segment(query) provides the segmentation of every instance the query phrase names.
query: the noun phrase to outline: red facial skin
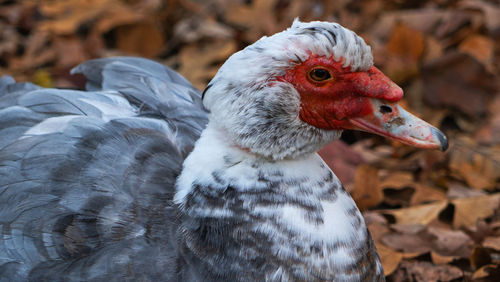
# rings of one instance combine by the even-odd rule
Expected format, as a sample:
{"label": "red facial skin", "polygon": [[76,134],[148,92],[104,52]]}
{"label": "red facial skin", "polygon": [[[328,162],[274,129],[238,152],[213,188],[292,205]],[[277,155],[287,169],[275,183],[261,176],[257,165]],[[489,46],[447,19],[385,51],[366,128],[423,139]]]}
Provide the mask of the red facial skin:
{"label": "red facial skin", "polygon": [[[373,114],[374,109],[367,98],[374,98],[384,100],[390,103],[398,101],[403,97],[403,90],[393,82],[375,67],[371,67],[368,71],[351,72],[350,67],[342,68],[343,60],[336,62],[333,58],[329,58],[311,55],[307,60],[288,70],[284,76],[278,78],[279,81],[286,81],[294,85],[301,97],[301,107],[299,115],[300,119],[316,127],[324,129],[351,129],[353,125],[349,124],[349,119]],[[322,68],[328,70],[332,78],[324,81],[314,81],[308,73],[314,68]]]}

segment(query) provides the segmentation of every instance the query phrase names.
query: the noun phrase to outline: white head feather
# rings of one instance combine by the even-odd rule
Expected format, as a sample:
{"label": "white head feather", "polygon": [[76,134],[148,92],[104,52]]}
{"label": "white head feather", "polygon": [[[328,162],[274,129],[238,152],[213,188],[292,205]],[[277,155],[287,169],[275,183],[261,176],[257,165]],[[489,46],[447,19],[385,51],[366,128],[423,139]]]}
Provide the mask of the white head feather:
{"label": "white head feather", "polygon": [[318,150],[327,143],[340,137],[341,131],[320,129],[306,123],[299,119],[300,95],[291,84],[274,80],[278,77],[285,74],[286,70],[306,60],[311,54],[332,58],[337,61],[342,60],[344,67],[350,67],[352,71],[368,70],[374,63],[370,47],[355,33],[335,23],[321,22],[317,21],[306,23],[295,20],[292,26],[286,30],[268,37],[264,37],[253,44],[234,54],[225,62],[207,88],[203,103],[210,112],[210,123],[224,131],[235,144],[265,158],[275,159],[295,158]]}

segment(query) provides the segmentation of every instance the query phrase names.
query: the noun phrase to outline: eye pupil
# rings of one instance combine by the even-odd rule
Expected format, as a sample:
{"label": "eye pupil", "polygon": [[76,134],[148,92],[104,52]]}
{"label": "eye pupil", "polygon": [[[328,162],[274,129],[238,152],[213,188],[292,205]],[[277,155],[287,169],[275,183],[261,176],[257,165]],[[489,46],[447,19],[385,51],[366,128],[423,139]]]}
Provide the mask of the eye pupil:
{"label": "eye pupil", "polygon": [[323,81],[328,79],[332,77],[331,76],[327,69],[317,68],[311,71],[310,74],[311,79],[315,80],[316,81]]}

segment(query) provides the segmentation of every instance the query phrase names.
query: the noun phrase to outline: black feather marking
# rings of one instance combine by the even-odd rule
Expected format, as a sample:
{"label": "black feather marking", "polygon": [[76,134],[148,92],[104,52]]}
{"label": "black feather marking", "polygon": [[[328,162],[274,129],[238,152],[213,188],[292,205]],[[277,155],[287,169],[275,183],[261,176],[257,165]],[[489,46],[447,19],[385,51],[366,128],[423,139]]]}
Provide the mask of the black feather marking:
{"label": "black feather marking", "polygon": [[213,84],[208,84],[207,86],[202,93],[202,101],[204,98],[205,94],[207,91],[212,85]]}
{"label": "black feather marking", "polygon": [[332,46],[336,46],[337,42],[336,41],[336,37],[335,33],[328,29],[325,29],[325,32],[329,34],[331,36],[326,36],[332,45]]}

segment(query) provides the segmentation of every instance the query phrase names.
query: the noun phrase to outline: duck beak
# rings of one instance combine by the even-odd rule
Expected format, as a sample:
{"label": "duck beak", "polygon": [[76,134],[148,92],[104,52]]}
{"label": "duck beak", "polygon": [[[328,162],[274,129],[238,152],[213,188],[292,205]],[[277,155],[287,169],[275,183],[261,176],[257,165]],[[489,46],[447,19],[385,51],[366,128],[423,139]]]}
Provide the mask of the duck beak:
{"label": "duck beak", "polygon": [[368,98],[373,110],[369,114],[349,119],[350,128],[368,132],[376,134],[390,138],[412,146],[433,149],[440,149],[444,152],[448,147],[448,141],[445,135],[438,129],[410,113],[405,110],[396,103],[389,103],[383,100],[372,98]]}

